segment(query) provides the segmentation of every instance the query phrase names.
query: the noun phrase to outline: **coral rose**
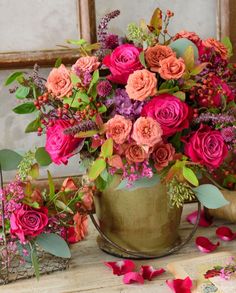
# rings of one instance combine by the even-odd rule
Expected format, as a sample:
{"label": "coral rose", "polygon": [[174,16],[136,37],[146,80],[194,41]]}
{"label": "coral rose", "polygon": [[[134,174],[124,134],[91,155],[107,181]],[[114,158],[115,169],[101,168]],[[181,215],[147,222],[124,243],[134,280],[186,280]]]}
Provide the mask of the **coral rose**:
{"label": "coral rose", "polygon": [[185,38],[191,41],[196,45],[200,45],[201,41],[200,37],[194,32],[190,32],[183,30],[182,30],[173,37],[173,40],[182,39],[180,38]]}
{"label": "coral rose", "polygon": [[149,71],[145,69],[141,70],[138,70],[131,74],[130,75],[128,79],[126,87],[126,91],[131,99],[139,101],[144,101],[147,97],[156,95],[157,88],[156,90],[157,84],[157,80],[154,73],[152,73]]}
{"label": "coral rose", "polygon": [[226,47],[220,42],[213,38],[209,38],[203,41],[203,46],[205,46],[207,48],[214,48],[216,52],[220,55],[222,59],[226,60],[228,57],[228,51]]}
{"label": "coral rose", "polygon": [[208,126],[201,125],[199,129],[191,134],[187,139],[185,146],[185,154],[194,162],[202,164],[204,166],[212,168],[218,168],[222,163],[228,154],[228,150],[226,145],[221,134],[219,130],[213,130]]}
{"label": "coral rose", "polygon": [[72,83],[70,76],[70,73],[66,67],[63,64],[59,66],[61,67],[55,68],[53,68],[51,72],[50,72],[45,85],[49,92],[53,92],[51,93],[59,98],[61,98],[71,94],[73,86]]}
{"label": "coral rose", "polygon": [[142,64],[140,63],[139,56],[141,49],[134,46],[135,45],[127,44],[123,44],[119,46],[109,55],[105,56],[103,63],[105,65],[110,69],[111,73],[111,75],[107,77],[111,82],[122,84],[126,84],[128,79],[129,75],[135,71],[143,68]]}
{"label": "coral rose", "polygon": [[77,242],[82,240],[83,239],[84,239],[88,232],[88,219],[87,215],[81,215],[81,214],[77,212],[74,216],[73,218],[75,225],[75,241]]}
{"label": "coral rose", "polygon": [[94,71],[99,67],[100,63],[98,60],[99,59],[95,56],[86,56],[84,57],[80,57],[72,67],[72,71],[76,73],[81,71],[83,72],[85,71],[92,72]]}
{"label": "coral rose", "polygon": [[156,144],[160,142],[162,140],[162,136],[163,132],[161,127],[159,123],[152,118],[150,117],[139,117],[135,122],[133,126],[133,130],[132,137],[136,142],[139,145],[147,146],[152,147]]}
{"label": "coral rose", "polygon": [[180,100],[176,97],[170,94],[162,94],[157,96],[152,99],[143,107],[141,115],[145,117],[151,117],[157,121],[160,124],[163,131],[163,135],[167,137],[172,135],[184,129],[189,127],[189,109],[188,105]]}
{"label": "coral rose", "polygon": [[132,124],[131,120],[127,119],[120,115],[116,115],[108,121],[105,126],[106,133],[107,137],[111,137],[114,141],[114,142],[118,144],[122,144],[127,140],[128,140],[131,130],[132,126]]}
{"label": "coral rose", "polygon": [[150,70],[154,72],[158,72],[160,65],[160,61],[167,58],[172,56],[175,57],[176,55],[175,53],[170,47],[158,44],[152,47],[148,47],[145,52],[145,59]]}
{"label": "coral rose", "polygon": [[160,64],[159,73],[162,78],[166,80],[175,79],[175,80],[181,78],[183,75],[185,71],[185,64],[183,59],[181,58],[177,58],[173,56],[172,56],[170,57],[169,57],[160,61]]}
{"label": "coral rose", "polygon": [[128,162],[131,163],[135,162],[133,163],[143,162],[148,157],[148,153],[146,152],[142,146],[136,144],[136,143],[132,143],[128,145],[125,151],[125,155]]}
{"label": "coral rose", "polygon": [[153,152],[152,153],[152,157],[154,161],[154,165],[157,170],[157,171],[161,171],[164,167],[168,166],[169,162],[173,160],[174,158],[175,150],[172,144],[168,143],[165,144],[163,143],[156,145]]}

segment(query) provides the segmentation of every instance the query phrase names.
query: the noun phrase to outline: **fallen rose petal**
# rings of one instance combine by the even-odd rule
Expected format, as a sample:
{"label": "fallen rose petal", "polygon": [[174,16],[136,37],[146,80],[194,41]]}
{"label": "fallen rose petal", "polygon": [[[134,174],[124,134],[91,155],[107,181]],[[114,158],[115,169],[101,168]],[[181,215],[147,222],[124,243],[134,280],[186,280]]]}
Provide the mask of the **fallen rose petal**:
{"label": "fallen rose petal", "polygon": [[196,238],[195,242],[197,246],[200,251],[205,253],[209,253],[215,250],[220,244],[218,241],[216,244],[214,244],[207,238],[202,236]]}
{"label": "fallen rose petal", "polygon": [[154,269],[153,266],[141,266],[141,270],[140,272],[143,278],[148,280],[150,281],[155,277],[160,275],[164,273],[166,271],[162,268],[158,269]]}
{"label": "fallen rose petal", "polygon": [[129,284],[136,283],[143,284],[144,282],[144,278],[139,274],[141,273],[135,272],[128,272],[130,273],[126,273],[123,278],[123,283],[125,284]]}
{"label": "fallen rose petal", "polygon": [[135,265],[133,261],[129,260],[120,260],[122,261],[112,262],[105,262],[105,265],[112,269],[113,270],[113,274],[116,275],[120,276],[133,271],[135,267]]}
{"label": "fallen rose petal", "polygon": [[166,283],[172,291],[172,292],[177,293],[191,293],[191,289],[193,285],[192,282],[192,280],[188,277],[184,278],[186,279],[181,279],[167,280]]}
{"label": "fallen rose petal", "polygon": [[233,233],[231,229],[225,226],[222,226],[218,228],[217,227],[216,234],[221,240],[227,241],[230,241],[236,238],[236,233]]}
{"label": "fallen rose petal", "polygon": [[[207,220],[205,214],[204,210],[202,210],[200,215],[200,219],[198,225],[198,226],[203,227],[208,227],[212,224],[212,220],[208,219]],[[190,213],[191,214],[187,215],[186,220],[190,223],[194,225],[195,224],[197,219],[198,211],[194,211],[196,212]]]}

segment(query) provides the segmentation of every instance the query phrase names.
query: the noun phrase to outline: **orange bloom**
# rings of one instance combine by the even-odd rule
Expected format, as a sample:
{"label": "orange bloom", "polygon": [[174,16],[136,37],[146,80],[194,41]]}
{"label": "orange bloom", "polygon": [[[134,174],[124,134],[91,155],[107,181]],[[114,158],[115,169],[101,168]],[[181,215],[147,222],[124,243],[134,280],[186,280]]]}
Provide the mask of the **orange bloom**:
{"label": "orange bloom", "polygon": [[99,59],[95,56],[86,56],[84,57],[80,57],[72,67],[72,72],[73,70],[76,74],[77,71],[87,71],[91,72],[96,70],[99,67],[100,63],[98,60]]}
{"label": "orange bloom", "polygon": [[212,48],[213,47],[217,53],[219,53],[222,58],[226,60],[228,57],[228,51],[226,47],[220,42],[213,38],[209,38],[204,41],[203,40],[203,45],[208,48]]}
{"label": "orange bloom", "polygon": [[185,64],[183,59],[181,58],[176,59],[178,58],[171,56],[173,57],[169,57],[161,61],[160,62],[160,66],[159,73],[162,78],[166,80],[174,79],[178,79],[181,78],[184,73],[185,69]]}
{"label": "orange bloom", "polygon": [[132,124],[131,120],[127,119],[120,115],[116,115],[106,123],[105,128],[107,137],[111,137],[114,141],[114,142],[118,144],[123,144],[129,137],[131,131],[132,125]]}
{"label": "orange bloom", "polygon": [[153,159],[154,161],[154,165],[157,170],[160,171],[165,167],[168,166],[169,162],[173,160],[174,159],[175,151],[174,147],[170,143],[164,144],[165,143],[161,143],[157,145],[156,145],[152,154]]}
{"label": "orange bloom", "polygon": [[74,216],[73,218],[75,225],[76,240],[77,242],[83,239],[84,239],[88,232],[88,220],[87,215],[82,215],[77,212]]}
{"label": "orange bloom", "polygon": [[125,154],[127,161],[131,163],[134,162],[143,162],[146,158],[147,160],[148,155],[142,146],[140,146],[135,143],[132,143],[128,145],[126,151],[125,149]]}

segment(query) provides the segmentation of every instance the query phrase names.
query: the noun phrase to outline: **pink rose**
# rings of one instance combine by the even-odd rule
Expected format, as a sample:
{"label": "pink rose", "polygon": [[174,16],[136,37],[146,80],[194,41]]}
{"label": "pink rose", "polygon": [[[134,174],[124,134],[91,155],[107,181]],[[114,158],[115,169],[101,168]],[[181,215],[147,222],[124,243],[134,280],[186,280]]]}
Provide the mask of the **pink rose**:
{"label": "pink rose", "polygon": [[60,98],[64,97],[68,95],[71,95],[73,86],[72,83],[70,76],[70,73],[64,65],[63,64],[58,68],[53,68],[49,75],[46,83],[46,87],[48,90],[50,92],[57,97]]}
{"label": "pink rose", "polygon": [[31,207],[24,204],[20,208],[16,210],[11,214],[10,221],[10,234],[15,235],[20,239],[21,243],[25,241],[27,236],[31,237],[35,237],[43,232],[48,223],[48,211],[46,207],[41,207],[40,209],[36,209]]}
{"label": "pink rose", "polygon": [[191,41],[197,46],[201,44],[201,40],[199,36],[194,32],[190,32],[183,30],[182,30],[173,37],[173,40],[182,39],[180,38],[185,38]]}
{"label": "pink rose", "polygon": [[157,171],[161,171],[164,167],[168,166],[169,162],[171,162],[174,158],[175,150],[173,146],[169,143],[163,144],[165,143],[161,143],[157,145],[156,145],[153,152],[152,153],[152,157],[154,161],[154,165],[157,170]]}
{"label": "pink rose", "polygon": [[186,103],[183,102],[176,97],[170,94],[162,94],[155,97],[148,102],[143,108],[141,115],[145,117],[151,117],[157,121],[160,125],[163,131],[163,136],[170,136],[184,129],[189,127],[189,109]]}
{"label": "pink rose", "polygon": [[185,64],[183,59],[181,58],[177,58],[174,56],[172,56],[162,60],[160,62],[159,61],[160,67],[158,71],[161,77],[166,80],[174,79],[176,80],[182,77],[185,71]]}
{"label": "pink rose", "polygon": [[190,159],[194,162],[202,164],[204,166],[212,168],[218,168],[222,163],[226,157],[228,153],[227,147],[219,130],[213,130],[208,126],[201,125],[199,129],[191,134],[187,139],[185,146],[185,154],[190,157]]}
{"label": "pink rose", "polygon": [[160,126],[160,124],[150,117],[139,117],[135,122],[133,128],[132,137],[136,142],[139,146],[140,145],[151,147],[158,143],[162,140],[162,136],[163,132]]}
{"label": "pink rose", "polygon": [[137,48],[133,45],[129,44],[124,44],[119,46],[111,53],[111,55],[106,56],[103,61],[103,64],[107,66],[110,70],[111,71],[111,75],[107,77],[111,82],[122,84],[126,84],[128,79],[129,75],[135,71],[143,68],[142,64],[140,63],[139,56],[141,49]]}
{"label": "pink rose", "polygon": [[106,133],[107,137],[111,137],[117,145],[118,144],[122,144],[127,140],[128,140],[132,127],[132,123],[131,120],[127,119],[120,115],[116,115],[108,121],[105,126]]}
{"label": "pink rose", "polygon": [[87,71],[92,72],[96,70],[99,67],[100,63],[98,60],[99,59],[95,56],[86,56],[84,57],[80,57],[72,67],[72,71],[76,73],[82,71],[82,72]]}
{"label": "pink rose", "polygon": [[209,38],[203,41],[203,46],[206,48],[214,48],[215,51],[220,55],[222,59],[227,60],[228,56],[228,51],[226,47],[219,41],[213,38]]}
{"label": "pink rose", "polygon": [[68,162],[68,158],[72,156],[73,156],[73,151],[81,144],[83,140],[80,138],[74,138],[74,136],[64,134],[64,130],[71,126],[70,122],[65,120],[60,119],[55,121],[53,126],[47,128],[46,135],[46,143],[45,148],[46,150],[49,154],[53,162],[59,165],[60,163],[67,164]]}

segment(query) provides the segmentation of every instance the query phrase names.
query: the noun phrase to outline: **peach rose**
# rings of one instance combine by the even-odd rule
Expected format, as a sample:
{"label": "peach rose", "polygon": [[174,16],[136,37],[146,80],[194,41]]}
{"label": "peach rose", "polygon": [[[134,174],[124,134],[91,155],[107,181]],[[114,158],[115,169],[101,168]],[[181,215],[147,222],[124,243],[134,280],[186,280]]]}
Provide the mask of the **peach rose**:
{"label": "peach rose", "polygon": [[164,167],[168,166],[169,162],[173,160],[174,158],[175,150],[173,146],[169,143],[165,144],[161,143],[161,144],[156,145],[152,154],[152,157],[154,161],[154,165],[157,170],[157,171],[161,171]]}
{"label": "peach rose", "polygon": [[181,58],[177,58],[173,56],[172,56],[160,61],[160,66],[159,73],[162,78],[168,80],[173,79],[177,79],[181,78],[184,73],[185,69],[185,64],[183,59]]}
{"label": "peach rose", "polygon": [[105,126],[105,129],[107,137],[111,137],[114,141],[115,143],[119,144],[123,144],[129,137],[131,131],[132,125],[132,124],[131,120],[127,119],[120,115],[116,115],[108,121]]}
{"label": "peach rose", "polygon": [[117,154],[113,155],[113,156],[108,158],[108,164],[112,167],[114,167],[118,169],[122,169],[124,167],[121,157]]}
{"label": "peach rose", "polygon": [[213,38],[209,38],[203,41],[203,45],[207,48],[211,48],[213,47],[217,53],[219,53],[222,58],[226,60],[228,57],[228,51],[226,47],[220,42]]}
{"label": "peach rose", "polygon": [[75,229],[74,227],[75,233],[75,241],[77,242],[83,239],[84,239],[88,232],[88,219],[87,215],[81,215],[81,214],[77,212],[74,216],[73,218],[75,225]]}
{"label": "peach rose", "polygon": [[168,46],[160,45],[156,44],[158,45],[156,45],[152,47],[148,47],[146,51],[145,52],[145,57],[148,67],[150,67],[150,70],[157,73],[160,66],[159,62],[162,60],[172,56],[176,56],[175,52],[169,47]]}
{"label": "peach rose", "polygon": [[140,145],[145,145],[151,147],[160,142],[161,142],[162,139],[161,139],[163,132],[159,123],[152,118],[150,117],[139,117],[134,124],[133,129],[132,138]]}
{"label": "peach rose", "polygon": [[136,144],[136,143],[132,143],[128,145],[125,151],[125,155],[128,162],[131,163],[135,162],[135,163],[139,162],[143,162],[146,158],[147,160],[148,155],[142,146]]}
{"label": "peach rose", "polygon": [[181,38],[185,38],[193,42],[194,44],[199,45],[201,43],[201,39],[200,38],[195,32],[191,32],[183,30],[182,30],[173,37],[173,40],[176,40]]}
{"label": "peach rose", "polygon": [[80,57],[72,67],[72,71],[76,73],[78,72],[76,71],[83,71],[81,72],[87,71],[92,72],[96,70],[99,67],[100,63],[98,60],[99,59],[95,56],[86,56],[84,57]]}
{"label": "peach rose", "polygon": [[141,70],[138,70],[131,74],[129,76],[126,87],[126,91],[131,99],[141,101],[145,100],[147,97],[155,95],[157,90],[157,80],[155,74],[145,69]]}
{"label": "peach rose", "polygon": [[62,64],[61,66],[57,68],[53,68],[49,75],[45,86],[48,90],[50,92],[59,98],[61,98],[67,95],[70,95],[72,91],[73,86],[72,83],[69,70]]}

